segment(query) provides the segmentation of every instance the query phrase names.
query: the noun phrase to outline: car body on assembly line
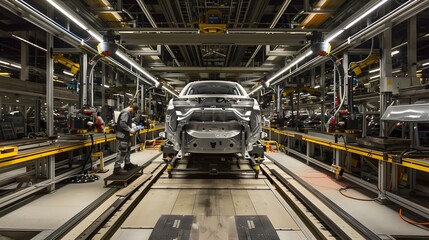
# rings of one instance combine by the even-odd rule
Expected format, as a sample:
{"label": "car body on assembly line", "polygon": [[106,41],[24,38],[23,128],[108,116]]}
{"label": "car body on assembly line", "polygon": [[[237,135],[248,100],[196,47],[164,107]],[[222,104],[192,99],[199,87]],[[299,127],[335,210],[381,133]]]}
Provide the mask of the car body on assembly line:
{"label": "car body on assembly line", "polygon": [[263,149],[262,145],[259,141],[262,136],[262,131],[261,114],[259,105],[255,99],[250,98],[242,86],[235,82],[219,81],[199,81],[189,83],[181,92],[177,98],[171,99],[168,105],[166,116],[165,137],[168,139],[163,147],[164,157],[174,158],[176,155],[183,156],[190,153],[219,154],[239,154],[245,159],[250,158],[250,162],[263,157]]}

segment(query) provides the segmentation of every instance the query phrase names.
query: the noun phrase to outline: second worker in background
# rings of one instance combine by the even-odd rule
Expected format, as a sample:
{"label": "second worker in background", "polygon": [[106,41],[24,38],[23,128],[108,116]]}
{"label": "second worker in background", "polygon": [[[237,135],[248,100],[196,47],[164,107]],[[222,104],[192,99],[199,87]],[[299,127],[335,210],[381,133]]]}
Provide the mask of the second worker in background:
{"label": "second worker in background", "polygon": [[[134,115],[138,110],[139,108],[137,104],[132,104],[121,111],[118,118],[117,125],[116,136],[118,147],[118,153],[114,167],[114,174],[120,174],[125,173],[129,170],[137,167],[137,165],[130,163],[130,139],[131,138],[130,134],[134,134],[142,128],[140,126],[132,127],[132,119]],[[125,163],[122,170],[121,166],[124,161]]]}

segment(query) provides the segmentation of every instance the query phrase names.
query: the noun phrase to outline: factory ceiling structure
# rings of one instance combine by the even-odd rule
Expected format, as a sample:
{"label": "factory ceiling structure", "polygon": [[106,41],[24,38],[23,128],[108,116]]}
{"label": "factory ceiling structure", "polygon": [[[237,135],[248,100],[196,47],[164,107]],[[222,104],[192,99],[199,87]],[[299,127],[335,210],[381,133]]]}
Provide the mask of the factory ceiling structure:
{"label": "factory ceiling structure", "polygon": [[174,239],[209,239],[208,235],[223,239],[295,239],[429,239],[429,30],[429,0],[0,0],[0,227],[0,237],[44,239],[147,239],[166,239],[165,234],[177,234]]}
{"label": "factory ceiling structure", "polygon": [[[46,55],[46,34],[41,30],[46,30],[56,37],[54,44],[57,53],[64,54],[73,60],[73,48],[92,53],[107,31],[114,30],[120,37],[120,52],[111,58],[110,64],[134,76],[139,75],[149,84],[161,82],[171,90],[180,91],[186,83],[198,80],[222,80],[239,82],[248,90],[254,89],[267,81],[273,83],[279,78],[284,81],[285,72],[293,70],[298,60],[313,61],[317,56],[308,52],[312,43],[312,36],[317,33],[330,42],[335,55],[347,49],[356,53],[350,59],[362,60],[368,54],[371,47],[376,50],[380,48],[380,40],[369,41],[387,27],[393,27],[397,33],[405,33],[407,28],[400,22],[416,14],[418,24],[417,33],[419,52],[418,62],[424,62],[428,52],[428,16],[425,1],[382,0],[364,1],[360,0],[346,1],[322,0],[318,1],[274,0],[254,1],[250,0],[208,1],[194,0],[174,1],[152,0],[127,0],[115,1],[105,0],[71,1],[52,0],[44,1],[7,1],[0,3],[3,13],[0,21],[1,67],[11,70],[4,73],[16,77],[24,71],[15,67],[21,65],[22,51],[22,43],[28,44],[31,57],[25,69],[31,76],[28,80],[43,82],[43,66]],[[393,47],[406,48],[406,41],[401,34],[394,34],[392,38]],[[401,61],[401,56],[407,51],[401,51],[396,61]],[[354,36],[366,29],[371,29],[364,34]],[[317,65],[313,65],[299,71],[307,70]],[[63,67],[57,66],[59,73]]]}

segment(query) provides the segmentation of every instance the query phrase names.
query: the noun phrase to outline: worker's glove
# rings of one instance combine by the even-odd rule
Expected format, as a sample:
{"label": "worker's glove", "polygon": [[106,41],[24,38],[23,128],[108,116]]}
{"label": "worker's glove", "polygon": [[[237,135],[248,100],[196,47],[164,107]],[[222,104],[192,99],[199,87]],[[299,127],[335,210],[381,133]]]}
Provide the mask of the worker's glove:
{"label": "worker's glove", "polygon": [[135,126],[131,128],[130,133],[133,134],[137,133],[141,128],[142,130],[142,127],[140,126]]}

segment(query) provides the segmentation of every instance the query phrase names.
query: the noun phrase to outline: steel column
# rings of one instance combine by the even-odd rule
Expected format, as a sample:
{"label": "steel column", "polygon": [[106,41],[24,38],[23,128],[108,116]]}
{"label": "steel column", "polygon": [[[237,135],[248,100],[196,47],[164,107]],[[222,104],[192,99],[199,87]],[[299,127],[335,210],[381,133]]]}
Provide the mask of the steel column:
{"label": "steel column", "polygon": [[324,132],[326,131],[325,126],[326,121],[328,121],[325,118],[325,81],[326,77],[325,72],[325,65],[324,61],[321,65],[320,74],[320,83],[321,101],[321,131]]}
{"label": "steel column", "polygon": [[[348,52],[344,52],[343,55],[343,59],[342,63],[343,71],[344,75],[342,80],[339,75],[338,77],[339,81],[343,81],[343,84],[340,83],[340,86],[343,86],[343,94],[344,102],[347,102],[348,98],[348,77],[348,71],[349,63],[348,56]],[[348,106],[349,110],[350,112],[350,106]],[[341,89],[340,90],[341,92]],[[335,99],[334,100],[335,102]]]}
{"label": "steel column", "polygon": [[407,48],[407,70],[408,76],[412,78],[411,79],[410,86],[416,85],[420,85],[419,78],[416,77],[417,65],[417,18],[418,17],[414,16],[408,20],[407,25],[408,23],[407,32],[407,43],[408,41]]}
{"label": "steel column", "polygon": [[[28,64],[29,54],[29,48],[28,44],[21,41],[21,45],[20,62],[21,66],[20,73],[20,80],[26,81],[29,77],[29,68]],[[25,39],[28,39],[28,32],[24,32],[25,33],[21,36]]]}
{"label": "steel column", "polygon": [[87,76],[88,64],[88,57],[87,53],[83,53],[81,57],[80,78],[81,78],[80,83],[79,89],[80,93],[80,100],[79,109],[83,109],[84,105],[88,103],[88,80]]}
{"label": "steel column", "polygon": [[[54,136],[54,118],[53,114],[55,109],[54,104],[54,93],[53,74],[54,68],[53,64],[54,64],[52,56],[53,46],[54,42],[53,35],[49,33],[46,33],[46,47],[47,51],[46,58],[46,105],[47,109],[46,114],[46,131],[48,136]],[[50,155],[47,159],[47,176],[53,183],[55,179],[55,157]],[[52,191],[55,190],[55,184],[48,185],[48,191]],[[53,9],[48,5],[48,15],[52,15]]]}
{"label": "steel column", "polygon": [[106,67],[104,62],[101,62],[102,66],[102,78],[101,95],[101,104],[99,105],[104,106],[105,106],[106,100],[105,92],[106,88],[105,85],[107,85],[106,82],[106,75],[107,75],[106,71]]}
{"label": "steel column", "polygon": [[378,197],[383,204],[383,201],[386,201],[385,191],[387,184],[387,167],[388,163],[384,161],[378,161]]}
{"label": "steel column", "polygon": [[280,84],[279,86],[278,84],[276,94],[277,96],[276,101],[277,99],[276,104],[276,110],[278,113],[278,120],[283,117],[283,114],[281,110],[281,101],[282,97]]}
{"label": "steel column", "polygon": [[[382,57],[380,67],[380,86],[383,86],[382,81],[387,81],[387,77],[392,77],[392,59],[391,55],[392,41],[392,29],[389,25],[383,33],[381,43],[383,49],[382,53]],[[388,100],[390,93],[388,92],[380,92],[380,115],[381,117],[387,108]],[[382,121],[380,123],[380,136],[386,136],[386,123]]]}

